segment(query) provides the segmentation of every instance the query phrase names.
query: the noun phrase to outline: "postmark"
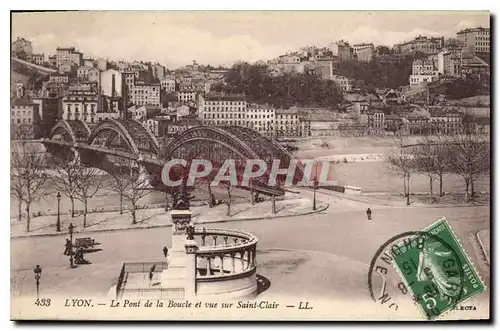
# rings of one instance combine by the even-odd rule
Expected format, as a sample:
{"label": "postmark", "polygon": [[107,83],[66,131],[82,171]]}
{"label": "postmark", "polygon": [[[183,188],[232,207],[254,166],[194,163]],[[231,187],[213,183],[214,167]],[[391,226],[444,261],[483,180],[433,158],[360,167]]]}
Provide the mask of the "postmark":
{"label": "postmark", "polygon": [[[383,303],[391,298],[386,281],[390,270],[394,270],[401,278],[402,282],[397,283],[394,290],[403,294],[411,294],[414,301],[427,319],[434,319],[475,295],[484,291],[485,287],[470,260],[446,220],[442,218],[422,231],[410,231],[395,236],[382,245],[375,255],[370,266],[368,278],[368,286],[370,294],[373,300]],[[373,278],[377,273],[383,277],[383,287],[380,296],[376,295],[373,286]],[[392,302],[387,306],[396,310],[398,306],[397,302]]]}

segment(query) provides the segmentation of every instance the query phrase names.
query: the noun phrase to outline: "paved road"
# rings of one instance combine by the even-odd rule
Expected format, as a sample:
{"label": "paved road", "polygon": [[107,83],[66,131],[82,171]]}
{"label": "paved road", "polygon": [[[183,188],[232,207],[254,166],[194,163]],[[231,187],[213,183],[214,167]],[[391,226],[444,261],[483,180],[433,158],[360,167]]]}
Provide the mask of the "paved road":
{"label": "paved road", "polygon": [[[489,284],[489,269],[481,258],[477,243],[474,242],[475,234],[482,229],[489,228],[490,220],[489,207],[435,208],[391,207],[373,207],[373,220],[367,221],[365,214],[366,204],[354,202],[342,204],[337,198],[318,193],[319,198],[331,202],[329,211],[311,215],[289,218],[239,222],[221,224],[220,227],[229,227],[251,232],[259,238],[258,250],[283,249],[322,254],[345,261],[351,261],[353,265],[368,266],[376,250],[392,236],[405,231],[422,229],[440,217],[446,216],[462,243],[485,280]],[[72,270],[68,268],[68,258],[62,254],[65,240],[64,236],[14,239],[11,243],[11,264],[13,289],[24,292],[26,282],[31,283],[32,269],[35,264],[41,264],[44,269],[44,285],[54,290],[80,289],[84,291],[91,289],[104,294],[117,277],[123,261],[144,260],[163,261],[162,248],[170,245],[170,228],[155,228],[157,229],[129,230],[97,233],[92,235],[97,241],[102,243],[102,251],[86,255],[92,264]],[[365,274],[367,268],[360,268],[359,272]]]}

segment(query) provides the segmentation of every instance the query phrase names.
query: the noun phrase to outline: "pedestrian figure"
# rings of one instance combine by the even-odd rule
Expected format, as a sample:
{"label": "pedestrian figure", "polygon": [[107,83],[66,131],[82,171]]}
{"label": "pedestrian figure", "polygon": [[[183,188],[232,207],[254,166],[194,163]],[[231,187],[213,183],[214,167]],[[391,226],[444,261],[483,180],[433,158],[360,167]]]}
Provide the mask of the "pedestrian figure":
{"label": "pedestrian figure", "polygon": [[152,282],[153,274],[153,273],[155,269],[156,265],[153,265],[150,270],[149,273],[149,281]]}
{"label": "pedestrian figure", "polygon": [[163,251],[165,258],[167,257],[168,253],[168,248],[165,246],[164,245]]}
{"label": "pedestrian figure", "polygon": [[65,249],[63,254],[66,255],[70,255],[71,251],[71,248],[72,244],[70,240],[68,239],[66,239]]}
{"label": "pedestrian figure", "polygon": [[372,220],[371,219],[372,212],[370,208],[368,208],[366,212],[368,220]]}
{"label": "pedestrian figure", "polygon": [[86,264],[90,263],[84,258],[84,252],[83,248],[81,248],[76,252],[75,257],[75,263],[78,264]]}

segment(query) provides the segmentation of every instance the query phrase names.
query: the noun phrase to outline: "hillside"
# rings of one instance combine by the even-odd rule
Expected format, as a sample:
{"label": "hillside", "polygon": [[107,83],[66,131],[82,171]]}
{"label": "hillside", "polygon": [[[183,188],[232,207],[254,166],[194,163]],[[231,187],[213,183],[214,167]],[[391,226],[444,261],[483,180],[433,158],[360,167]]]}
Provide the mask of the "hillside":
{"label": "hillside", "polygon": [[46,76],[41,74],[37,71],[28,66],[22,64],[15,61],[11,60],[11,94],[14,93],[15,95],[16,87],[16,83],[23,83],[27,89],[31,89],[34,87],[38,89],[41,89],[42,82],[47,79]]}

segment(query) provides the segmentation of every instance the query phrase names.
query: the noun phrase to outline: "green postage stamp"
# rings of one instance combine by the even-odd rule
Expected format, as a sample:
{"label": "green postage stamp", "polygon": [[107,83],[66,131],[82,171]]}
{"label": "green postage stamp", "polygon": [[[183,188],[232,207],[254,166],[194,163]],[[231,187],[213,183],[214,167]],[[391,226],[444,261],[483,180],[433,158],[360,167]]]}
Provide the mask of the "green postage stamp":
{"label": "green postage stamp", "polygon": [[394,263],[413,294],[415,300],[428,319],[433,319],[473,296],[484,291],[485,287],[470,260],[446,220],[443,217],[414,237],[401,240],[393,249],[394,255]]}

